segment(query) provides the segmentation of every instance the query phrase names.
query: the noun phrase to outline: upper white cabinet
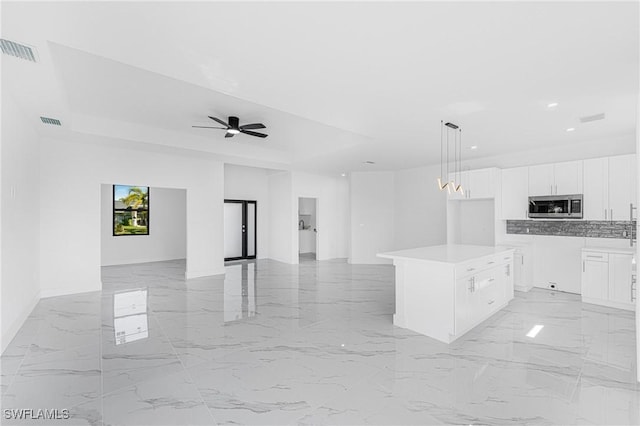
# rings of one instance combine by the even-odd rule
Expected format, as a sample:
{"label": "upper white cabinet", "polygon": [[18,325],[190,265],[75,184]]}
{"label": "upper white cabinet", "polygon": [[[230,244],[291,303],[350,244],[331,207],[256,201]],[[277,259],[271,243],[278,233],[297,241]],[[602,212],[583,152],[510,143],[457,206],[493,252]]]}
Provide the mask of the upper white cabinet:
{"label": "upper white cabinet", "polygon": [[608,202],[610,211],[609,216],[611,220],[630,220],[630,204],[636,205],[636,181],[637,171],[635,155],[626,155],[624,156],[609,157],[609,193]]}
{"label": "upper white cabinet", "polygon": [[583,217],[586,220],[606,220],[610,219],[608,198],[609,179],[608,164],[608,157],[599,158],[584,160],[584,170]]}
{"label": "upper white cabinet", "polygon": [[[543,165],[530,166],[528,169],[528,196],[547,195],[551,195],[552,193],[554,182],[554,164],[541,164]],[[526,207],[529,204],[525,204]]]}
{"label": "upper white cabinet", "polygon": [[528,171],[528,167],[516,167],[518,168],[503,169],[501,173],[502,186],[501,213],[501,218],[505,220],[523,220],[527,218],[528,195],[529,178]]}
{"label": "upper white cabinet", "polygon": [[630,220],[630,204],[636,204],[636,183],[637,169],[634,155],[623,155],[625,156],[608,157],[584,160],[584,218],[588,220]]}
{"label": "upper white cabinet", "polygon": [[558,163],[554,164],[554,175],[555,179],[554,188],[554,195],[579,194],[583,192],[583,161],[573,161],[569,162]]}
{"label": "upper white cabinet", "polygon": [[582,161],[572,161],[570,162],[538,165],[529,167],[529,189],[528,193],[530,196],[547,195],[562,195],[582,193],[582,176],[583,172],[582,167]]}
{"label": "upper white cabinet", "polygon": [[[464,199],[478,199],[495,198],[496,192],[496,186],[499,173],[498,168],[488,168],[486,169],[468,170],[460,173],[455,180],[456,184],[461,183],[463,188],[463,193],[457,192],[453,192],[449,193],[449,200]],[[453,180],[453,175],[450,175],[450,181]]]}

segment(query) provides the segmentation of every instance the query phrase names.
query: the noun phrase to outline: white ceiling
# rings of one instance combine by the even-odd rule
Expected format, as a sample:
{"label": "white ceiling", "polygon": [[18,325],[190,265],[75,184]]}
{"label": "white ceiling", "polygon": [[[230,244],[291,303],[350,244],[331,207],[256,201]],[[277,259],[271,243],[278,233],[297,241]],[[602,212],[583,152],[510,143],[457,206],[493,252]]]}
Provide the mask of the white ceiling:
{"label": "white ceiling", "polygon": [[[637,2],[257,2],[142,2],[88,2],[2,3],[2,37],[37,47],[41,62],[35,64],[6,56],[2,57],[3,87],[14,96],[44,136],[88,134],[225,155],[227,161],[266,167],[301,169],[329,173],[358,170],[386,170],[438,163],[440,152],[440,119],[462,125],[464,146],[478,145],[480,149],[463,153],[467,159],[598,142],[606,149],[607,141],[617,139],[634,140],[638,91],[639,14]],[[242,122],[264,122],[269,138],[259,139],[243,135],[224,140],[224,131],[192,129],[190,125],[209,124],[206,116],[238,115]],[[62,119],[63,129],[55,129],[39,124],[40,114]],[[606,112],[604,120],[580,125],[578,117]],[[554,110],[546,107],[551,101],[560,103]],[[365,159],[377,162],[375,166],[363,166]]]}

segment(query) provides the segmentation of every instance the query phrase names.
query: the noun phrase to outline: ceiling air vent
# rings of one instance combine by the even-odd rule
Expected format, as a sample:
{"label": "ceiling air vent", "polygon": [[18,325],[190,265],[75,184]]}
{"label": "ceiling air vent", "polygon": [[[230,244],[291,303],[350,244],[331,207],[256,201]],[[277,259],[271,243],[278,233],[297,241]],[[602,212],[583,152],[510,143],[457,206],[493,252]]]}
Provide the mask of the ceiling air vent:
{"label": "ceiling air vent", "polygon": [[36,53],[35,48],[8,40],[4,39],[0,39],[0,48],[2,51],[2,53],[13,56],[33,62],[37,62],[36,57]]}
{"label": "ceiling air vent", "polygon": [[581,123],[585,123],[594,121],[601,120],[605,118],[605,113],[600,113],[594,115],[581,117],[580,120]]}
{"label": "ceiling air vent", "polygon": [[44,117],[40,117],[41,121],[45,124],[48,124],[52,125],[61,126],[61,124],[60,120],[51,118]]}

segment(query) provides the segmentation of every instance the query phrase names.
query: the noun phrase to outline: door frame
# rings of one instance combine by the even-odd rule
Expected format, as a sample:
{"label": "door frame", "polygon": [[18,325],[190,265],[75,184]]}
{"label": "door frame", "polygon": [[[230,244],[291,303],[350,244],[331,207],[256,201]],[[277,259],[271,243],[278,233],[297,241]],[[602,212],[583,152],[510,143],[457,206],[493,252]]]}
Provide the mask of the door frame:
{"label": "door frame", "polygon": [[[224,258],[224,261],[229,261],[251,259],[257,259],[257,216],[258,212],[256,200],[246,200],[224,199],[224,203],[233,203],[242,204],[242,223],[243,227],[242,238],[242,256],[238,257]],[[254,255],[248,256],[247,251],[248,240],[247,239],[247,208],[248,204],[254,204],[254,242],[253,240],[254,248]]]}

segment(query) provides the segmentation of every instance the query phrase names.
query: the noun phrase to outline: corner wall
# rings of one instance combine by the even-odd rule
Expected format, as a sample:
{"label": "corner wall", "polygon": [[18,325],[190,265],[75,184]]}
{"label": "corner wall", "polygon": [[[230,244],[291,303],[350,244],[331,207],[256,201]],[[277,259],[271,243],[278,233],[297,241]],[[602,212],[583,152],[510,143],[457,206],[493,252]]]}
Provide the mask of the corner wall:
{"label": "corner wall", "polygon": [[396,171],[394,178],[394,249],[398,250],[417,247],[446,244],[446,238],[447,194],[437,188],[436,179],[440,171],[439,166],[432,166]]}
{"label": "corner wall", "polygon": [[223,218],[224,176],[222,163],[202,156],[127,148],[127,142],[87,136],[85,140],[76,142],[47,139],[41,144],[40,175],[41,194],[40,283],[43,297],[100,290],[100,239],[101,235],[100,202],[102,184],[121,183],[144,186],[186,189],[187,257],[186,277],[191,278],[224,273],[223,252]]}
{"label": "corner wall", "polygon": [[297,242],[294,243],[294,224],[295,218],[293,209],[297,210],[297,205],[293,206],[293,191],[292,176],[291,172],[284,171],[270,174],[268,178],[269,194],[269,258],[286,263],[297,263],[297,253],[294,253]]}
{"label": "corner wall", "polygon": [[161,261],[186,258],[186,191],[182,189],[175,189],[151,187],[149,195],[149,235],[113,236],[113,184],[102,184],[101,189],[101,266]]}
{"label": "corner wall", "polygon": [[39,153],[39,138],[32,126],[21,112],[19,107],[9,93],[3,93],[2,100],[1,166],[0,171],[2,188],[1,195],[1,203],[2,213],[0,225],[2,234],[1,245],[0,279],[1,285],[1,321],[2,326],[1,345],[2,352],[6,348],[35,306],[40,298],[39,275],[39,200],[40,196],[38,163]]}
{"label": "corner wall", "polygon": [[257,259],[269,258],[269,177],[267,169],[226,164],[224,166],[224,199],[253,200],[257,201]]}
{"label": "corner wall", "polygon": [[350,178],[350,201],[351,241],[349,263],[358,264],[390,264],[392,260],[379,258],[375,254],[382,252],[394,250],[394,172],[352,172]]}
{"label": "corner wall", "polygon": [[347,178],[338,176],[335,177],[298,172],[293,172],[293,200],[294,208],[291,226],[295,235],[294,244],[295,263],[298,263],[298,201],[300,197],[317,199],[316,210],[316,220],[318,251],[316,255],[318,260],[324,260],[338,258],[346,258],[348,253],[349,205],[349,186]]}

